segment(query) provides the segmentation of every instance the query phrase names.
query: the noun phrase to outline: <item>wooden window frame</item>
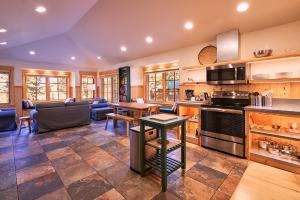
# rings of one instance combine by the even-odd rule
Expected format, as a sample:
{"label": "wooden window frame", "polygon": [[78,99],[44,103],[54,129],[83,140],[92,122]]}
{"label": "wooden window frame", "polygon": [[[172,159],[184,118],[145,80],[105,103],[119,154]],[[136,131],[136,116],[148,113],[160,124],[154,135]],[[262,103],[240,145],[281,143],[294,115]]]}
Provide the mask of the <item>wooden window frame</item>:
{"label": "wooden window frame", "polygon": [[[119,91],[118,93],[119,87],[118,89],[119,84],[118,83],[119,83],[118,76],[117,74],[113,74],[113,75],[106,76],[102,76],[101,79],[101,89],[102,87],[101,93],[101,97],[104,98],[104,80],[105,78],[109,78],[111,81],[111,87],[110,85],[111,93],[111,99],[107,99],[108,102],[115,102],[114,99],[116,99],[118,100]],[[114,93],[114,89],[115,85],[114,81],[114,77],[118,78],[117,79],[117,83],[116,82],[117,90],[117,94]]]}
{"label": "wooden window frame", "polygon": [[9,102],[7,103],[0,103],[0,107],[10,107],[15,105],[15,101],[14,88],[14,67],[8,66],[0,66],[0,72],[8,73],[9,75]]}
{"label": "wooden window frame", "polygon": [[26,82],[26,77],[29,76],[41,76],[46,78],[46,100],[36,100],[32,101],[35,103],[42,102],[61,102],[66,100],[51,100],[50,97],[50,86],[49,79],[55,77],[66,77],[67,79],[67,98],[70,97],[71,92],[71,88],[70,84],[71,80],[71,74],[70,72],[60,71],[42,70],[29,69],[25,69],[22,71],[22,75],[23,93],[23,98],[27,98],[26,89],[27,89]]}
{"label": "wooden window frame", "polygon": [[[144,93],[145,101],[149,103],[153,103],[168,104],[172,104],[176,102],[174,101],[175,102],[167,101],[166,100],[166,72],[173,71],[179,71],[179,68],[170,68],[162,70],[163,69],[156,70],[152,70],[144,71],[144,84],[145,88],[144,89]],[[149,84],[148,75],[152,73],[164,73],[162,74],[162,78],[163,94],[162,93],[163,98],[162,101],[157,101],[149,100]],[[178,90],[178,96],[180,93],[180,87]]]}
{"label": "wooden window frame", "polygon": [[[82,100],[91,101],[95,99],[98,95],[97,73],[98,72],[89,72],[85,71],[81,71],[79,72],[80,76],[80,99]],[[83,88],[82,79],[85,78],[93,78],[95,86],[95,91],[93,93],[93,98],[83,98]]]}

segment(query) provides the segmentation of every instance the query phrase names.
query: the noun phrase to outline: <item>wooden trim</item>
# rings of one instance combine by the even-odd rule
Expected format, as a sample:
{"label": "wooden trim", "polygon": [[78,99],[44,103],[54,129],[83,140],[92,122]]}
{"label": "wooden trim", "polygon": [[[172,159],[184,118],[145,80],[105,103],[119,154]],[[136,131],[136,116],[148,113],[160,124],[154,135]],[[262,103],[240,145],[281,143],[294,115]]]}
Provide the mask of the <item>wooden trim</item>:
{"label": "wooden trim", "polygon": [[99,75],[101,78],[104,77],[116,75],[118,75],[118,69],[112,69],[114,70],[110,70],[99,72]]}
{"label": "wooden trim", "polygon": [[22,92],[23,98],[26,98],[26,76],[41,76],[46,78],[46,100],[44,101],[35,101],[33,102],[38,102],[57,101],[63,101],[61,100],[50,100],[50,89],[49,78],[54,77],[66,77],[67,79],[67,98],[71,96],[71,72],[63,71],[44,70],[34,69],[23,69],[22,72],[22,83],[23,87],[22,88]]}
{"label": "wooden trim", "polygon": [[79,74],[81,75],[88,76],[97,77],[97,72],[85,71],[80,71]]}
{"label": "wooden trim", "polygon": [[9,103],[0,103],[0,107],[8,107],[6,106],[13,107],[15,105],[14,82],[14,67],[10,66],[0,66],[0,71],[3,72],[9,73]]}
{"label": "wooden trim", "polygon": [[213,63],[213,64],[202,65],[192,66],[188,66],[181,68],[184,70],[199,70],[204,69],[207,67],[222,65],[234,64],[245,63],[254,63],[259,62],[276,60],[285,59],[296,58],[300,57],[300,52],[296,53],[293,53],[278,55],[271,56],[259,58],[253,58],[245,59],[230,61]]}
{"label": "wooden trim", "polygon": [[[97,92],[98,85],[97,76],[97,72],[80,71],[79,73],[80,75],[80,100],[90,101],[94,99],[98,96],[98,90]],[[86,78],[85,77],[89,78],[93,78],[94,80],[95,87],[95,91],[93,93],[93,98],[83,98],[82,95],[82,78]]]}
{"label": "wooden trim", "polygon": [[179,66],[177,61],[173,62],[164,64],[160,64],[148,66],[143,67],[143,69],[144,73],[157,72],[162,71],[175,70],[179,69]]}

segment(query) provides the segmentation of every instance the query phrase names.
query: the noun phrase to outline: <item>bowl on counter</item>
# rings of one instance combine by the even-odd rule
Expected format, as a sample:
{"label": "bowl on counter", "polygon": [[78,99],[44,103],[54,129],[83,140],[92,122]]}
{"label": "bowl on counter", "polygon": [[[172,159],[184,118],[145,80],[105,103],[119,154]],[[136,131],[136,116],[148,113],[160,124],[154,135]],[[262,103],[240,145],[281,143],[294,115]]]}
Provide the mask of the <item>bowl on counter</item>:
{"label": "bowl on counter", "polygon": [[257,58],[265,57],[270,56],[271,56],[271,55],[273,51],[272,49],[266,49],[264,50],[258,50],[253,52],[254,56]]}
{"label": "bowl on counter", "polygon": [[275,155],[279,155],[280,153],[280,145],[279,145],[275,142],[269,142],[271,143],[267,145],[267,151],[271,154]]}

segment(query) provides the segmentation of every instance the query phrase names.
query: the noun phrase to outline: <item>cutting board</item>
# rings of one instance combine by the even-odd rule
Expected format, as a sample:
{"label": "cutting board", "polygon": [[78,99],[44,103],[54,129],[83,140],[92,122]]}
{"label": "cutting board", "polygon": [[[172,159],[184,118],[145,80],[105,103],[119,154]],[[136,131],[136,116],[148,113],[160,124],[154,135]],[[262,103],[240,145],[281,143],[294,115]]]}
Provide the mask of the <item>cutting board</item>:
{"label": "cutting board", "polygon": [[160,121],[164,121],[163,122],[175,119],[177,119],[177,116],[165,114],[157,114],[159,115],[154,115],[149,118],[151,119]]}

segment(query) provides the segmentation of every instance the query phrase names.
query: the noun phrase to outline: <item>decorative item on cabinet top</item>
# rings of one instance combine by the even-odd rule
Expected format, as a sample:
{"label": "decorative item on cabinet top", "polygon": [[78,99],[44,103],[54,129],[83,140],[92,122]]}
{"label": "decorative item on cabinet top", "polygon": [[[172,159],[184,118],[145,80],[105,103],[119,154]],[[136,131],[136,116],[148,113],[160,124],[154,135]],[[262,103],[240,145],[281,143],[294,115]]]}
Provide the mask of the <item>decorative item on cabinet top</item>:
{"label": "decorative item on cabinet top", "polygon": [[217,48],[214,46],[211,45],[207,46],[201,49],[201,50],[198,55],[198,60],[201,65],[211,64],[216,62],[217,60]]}
{"label": "decorative item on cabinet top", "polygon": [[253,52],[253,53],[256,58],[267,57],[272,55],[273,50],[271,49],[266,49],[264,50],[258,50]]}

